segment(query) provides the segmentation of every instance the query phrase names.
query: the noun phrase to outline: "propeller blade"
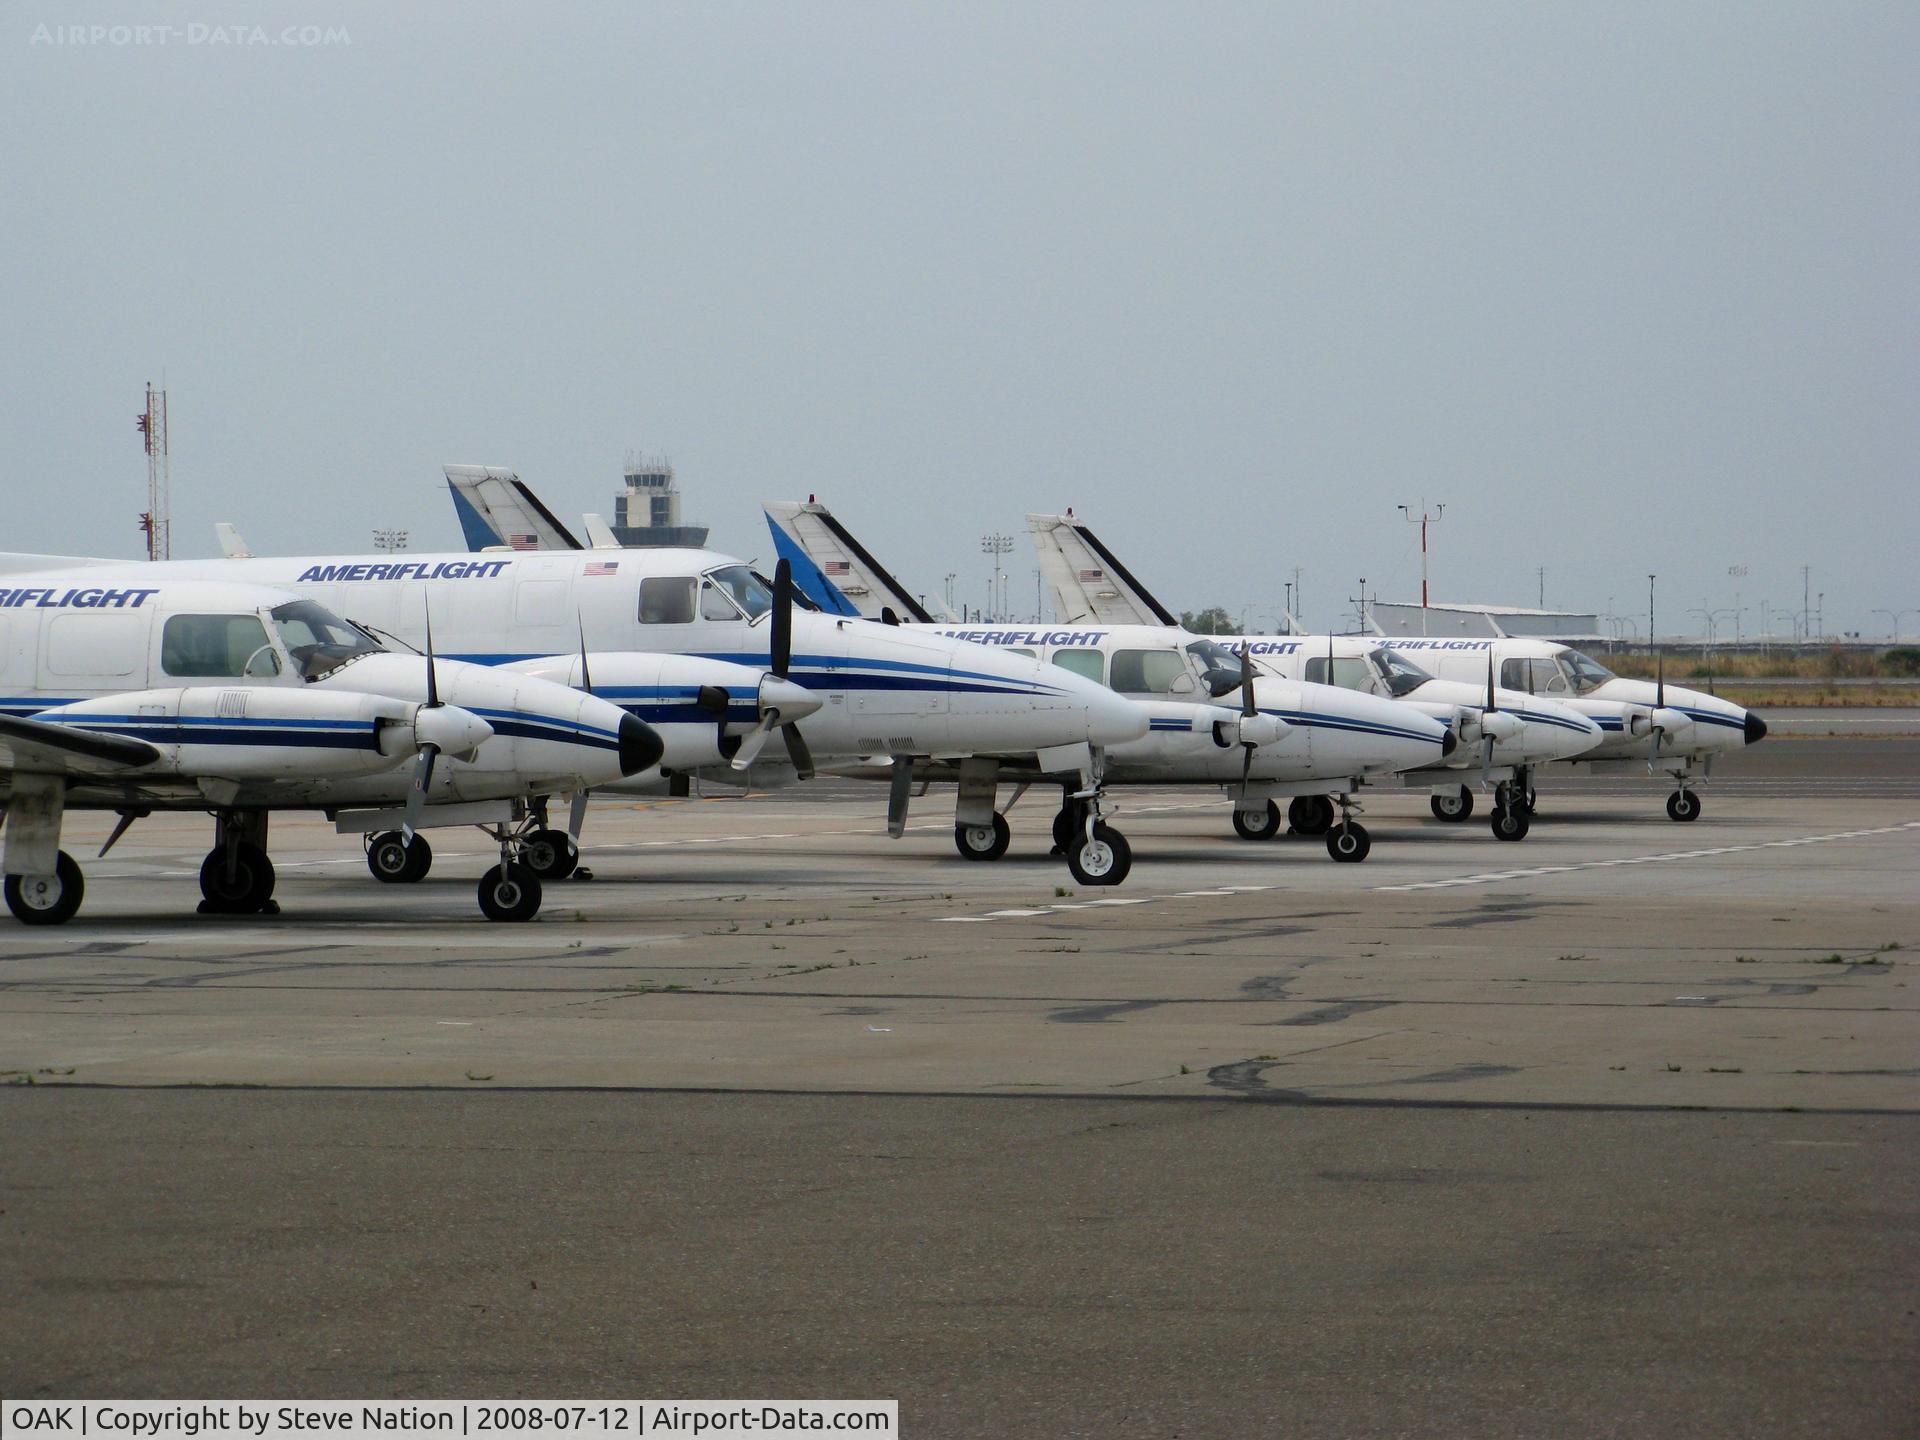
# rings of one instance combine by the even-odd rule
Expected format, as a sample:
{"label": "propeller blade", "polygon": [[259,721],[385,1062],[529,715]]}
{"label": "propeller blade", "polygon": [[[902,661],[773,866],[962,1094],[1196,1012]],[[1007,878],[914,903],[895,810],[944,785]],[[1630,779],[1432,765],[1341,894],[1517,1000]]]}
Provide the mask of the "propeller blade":
{"label": "propeller blade", "polygon": [[585,817],[590,793],[584,789],[574,793],[570,803],[568,821],[568,836],[574,841],[577,848]]}
{"label": "propeller blade", "polygon": [[1490,648],[1488,655],[1486,713],[1491,714],[1495,712],[1497,708],[1495,685],[1495,668],[1493,655]]}
{"label": "propeller blade", "polygon": [[766,711],[755,729],[742,738],[730,762],[733,769],[743,771],[749,767],[764,747],[771,732],[777,724],[777,711]]}
{"label": "propeller blade", "polygon": [[887,832],[891,838],[900,838],[904,832],[912,781],[912,760],[910,756],[896,755],[892,759],[887,817]]}
{"label": "propeller blade", "polygon": [[405,840],[410,844],[426,804],[439,751],[437,746],[429,744],[421,746],[415,766],[413,781],[407,796],[402,830]]}
{"label": "propeller blade", "polygon": [[589,669],[586,641],[584,635],[584,622],[578,611],[576,617],[579,630],[581,673],[579,688],[589,694],[593,693]]}
{"label": "propeller blade", "polygon": [[439,697],[431,628],[430,604],[425,611],[425,628],[427,680],[427,697],[425,702],[426,708],[438,708],[442,703]]}
{"label": "propeller blade", "polygon": [[1656,709],[1665,709],[1664,692],[1664,655],[1662,652],[1657,658]]}
{"label": "propeller blade", "polygon": [[1242,675],[1241,687],[1242,697],[1241,713],[1244,718],[1253,718],[1258,712],[1255,697],[1253,675],[1250,662],[1250,652],[1248,644],[1244,640],[1239,653]]}
{"label": "propeller blade", "polygon": [[1490,773],[1493,766],[1496,738],[1490,734],[1485,737],[1483,757],[1483,773],[1482,777],[1483,789],[1491,785]]}
{"label": "propeller blade", "polygon": [[816,775],[814,762],[806,742],[795,724],[787,724],[780,728],[790,758],[801,780],[810,780]]}
{"label": "propeller blade", "polygon": [[793,585],[790,562],[783,558],[776,564],[770,630],[770,670],[777,677],[785,679],[790,669],[793,608]]}

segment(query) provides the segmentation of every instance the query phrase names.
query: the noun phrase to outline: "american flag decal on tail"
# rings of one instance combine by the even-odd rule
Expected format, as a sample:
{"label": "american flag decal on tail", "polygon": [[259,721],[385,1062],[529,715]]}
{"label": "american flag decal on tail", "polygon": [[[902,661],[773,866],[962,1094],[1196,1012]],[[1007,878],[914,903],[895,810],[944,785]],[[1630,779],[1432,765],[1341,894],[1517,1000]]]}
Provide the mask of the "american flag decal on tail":
{"label": "american flag decal on tail", "polygon": [[517,551],[531,551],[538,548],[538,536],[531,533],[514,533],[507,536],[509,547]]}
{"label": "american flag decal on tail", "polygon": [[827,575],[846,575],[851,573],[851,563],[844,560],[826,560],[823,565],[823,572]]}
{"label": "american flag decal on tail", "polygon": [[1077,579],[1082,582],[1091,582],[1103,579],[1103,572],[1098,569],[1082,569],[1077,572]]}

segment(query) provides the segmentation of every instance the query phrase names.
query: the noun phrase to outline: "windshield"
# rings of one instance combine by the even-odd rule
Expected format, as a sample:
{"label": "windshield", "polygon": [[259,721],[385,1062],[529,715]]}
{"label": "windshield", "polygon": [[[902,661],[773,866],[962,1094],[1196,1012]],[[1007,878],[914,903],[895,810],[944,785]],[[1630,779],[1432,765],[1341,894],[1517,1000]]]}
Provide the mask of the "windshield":
{"label": "windshield", "polygon": [[307,680],[316,680],[348,661],[379,650],[365,632],[311,600],[299,600],[274,608],[269,614],[299,673]]}
{"label": "windshield", "polygon": [[704,579],[732,601],[751,620],[756,620],[771,608],[772,598],[771,586],[744,564],[736,564],[709,571]]}
{"label": "windshield", "polygon": [[1586,695],[1616,677],[1611,672],[1583,653],[1575,650],[1566,650],[1560,656],[1561,664],[1569,679],[1576,694]]}
{"label": "windshield", "polygon": [[1383,647],[1372,652],[1370,658],[1391,696],[1397,698],[1405,696],[1434,677],[1394,649]]}

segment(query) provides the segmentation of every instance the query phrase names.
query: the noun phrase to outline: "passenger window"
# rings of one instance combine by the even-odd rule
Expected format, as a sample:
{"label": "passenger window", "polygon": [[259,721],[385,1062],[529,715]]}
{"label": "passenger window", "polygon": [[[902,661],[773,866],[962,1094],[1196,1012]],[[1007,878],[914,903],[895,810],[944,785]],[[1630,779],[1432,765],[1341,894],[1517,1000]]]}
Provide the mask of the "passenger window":
{"label": "passenger window", "polygon": [[710,577],[702,580],[700,588],[702,618],[709,621],[739,621],[742,617],[741,612],[728,597],[725,591]]}
{"label": "passenger window", "polygon": [[1064,649],[1055,651],[1052,657],[1053,664],[1097,683],[1102,683],[1104,679],[1103,655],[1098,649]]}
{"label": "passenger window", "polygon": [[162,670],[172,677],[263,677],[279,674],[279,660],[268,640],[265,628],[258,615],[176,615],[166,620],[162,640]]}
{"label": "passenger window", "polygon": [[1529,690],[1529,673],[1527,660],[1511,659],[1501,663],[1500,671],[1500,685],[1505,688],[1522,691]]}
{"label": "passenger window", "polygon": [[1175,690],[1180,679],[1187,676],[1185,660],[1180,652],[1163,650],[1127,650],[1117,652],[1113,658],[1111,688],[1120,693],[1133,694],[1166,694]]}
{"label": "passenger window", "polygon": [[693,622],[695,582],[691,577],[653,577],[642,580],[639,593],[639,622],[645,624],[687,624]]}

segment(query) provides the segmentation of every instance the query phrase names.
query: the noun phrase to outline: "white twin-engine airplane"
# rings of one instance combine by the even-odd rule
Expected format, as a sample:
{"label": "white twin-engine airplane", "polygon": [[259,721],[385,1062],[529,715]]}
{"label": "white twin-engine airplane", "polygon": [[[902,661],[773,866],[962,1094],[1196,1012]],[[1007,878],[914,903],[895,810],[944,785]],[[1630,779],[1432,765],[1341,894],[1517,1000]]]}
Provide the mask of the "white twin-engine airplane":
{"label": "white twin-engine airplane", "polygon": [[[1028,655],[1102,683],[1133,701],[1149,716],[1149,733],[1138,741],[1109,750],[1107,779],[1115,784],[1219,784],[1234,801],[1236,830],[1251,839],[1272,835],[1280,823],[1274,796],[1312,797],[1328,808],[1324,831],[1331,856],[1344,862],[1365,859],[1371,837],[1352,817],[1351,791],[1366,782],[1418,767],[1450,764],[1459,740],[1450,725],[1422,707],[1259,671],[1218,642],[1163,623],[1121,625],[1079,622],[1054,627],[960,626],[935,622],[912,594],[867,552],[825,507],[811,501],[770,503],[764,506],[778,552],[792,566],[797,583],[825,610],[876,615],[914,633],[937,633]],[[970,858],[995,858],[1006,849],[1009,831],[1004,817],[995,813],[958,826],[956,844]],[[1071,795],[1054,824],[1057,845],[1081,823]],[[1338,823],[1324,795],[1331,790],[1342,796]],[[958,776],[964,805],[969,783],[963,770]]]}
{"label": "white twin-engine airplane", "polygon": [[[1700,798],[1690,786],[1710,778],[1713,757],[1760,741],[1768,732],[1760,716],[1713,695],[1677,686],[1618,677],[1582,652],[1557,642],[1520,638],[1467,639],[1334,637],[1329,676],[1335,683],[1390,694],[1409,672],[1431,673],[1460,687],[1482,688],[1497,671],[1500,713],[1523,714],[1551,701],[1598,727],[1598,743],[1568,754],[1544,757],[1603,773],[1665,773],[1676,783],[1666,808],[1673,821],[1693,821],[1701,812]],[[1164,620],[1168,612],[1070,510],[1067,514],[1026,516],[1043,572],[1062,612],[1122,620],[1144,616]],[[1328,637],[1250,636],[1243,641],[1260,663],[1309,678],[1328,677]],[[1534,804],[1533,767],[1539,760],[1529,759],[1495,790],[1494,832],[1505,836],[1518,816],[1521,835]],[[1472,812],[1472,792],[1436,789],[1431,808],[1442,819],[1461,822]],[[1411,686],[1408,694],[1426,695],[1429,687]]]}
{"label": "white twin-engine airplane", "polygon": [[[495,554],[285,558],[161,563],[153,574],[213,575],[282,587],[311,596],[370,630],[418,647],[425,639],[426,606],[431,595],[433,632],[444,654],[590,688],[648,724],[663,740],[662,768],[639,778],[657,784],[665,773],[747,767],[778,728],[796,772],[810,776],[817,760],[879,763],[890,779],[888,833],[902,835],[915,770],[959,765],[987,795],[985,822],[1004,761],[1052,778],[1097,809],[1106,749],[1145,734],[1145,715],[1100,685],[1027,656],[798,607],[783,568],[771,584],[737,559],[708,550],[660,548]],[[1109,846],[1089,859],[1069,853],[1068,862],[1087,884],[1118,884],[1126,867],[1101,861]],[[972,823],[975,790],[968,790],[957,818]]]}
{"label": "white twin-engine airplane", "polygon": [[541,903],[540,881],[522,864],[527,796],[577,793],[654,767],[663,748],[652,728],[609,702],[546,680],[452,660],[394,654],[312,599],[257,585],[180,578],[177,567],[104,562],[35,572],[31,558],[0,556],[0,783],[5,801],[4,892],[10,910],[29,925],[63,923],[78,911],[85,891],[82,871],[59,845],[65,809],[107,809],[121,815],[101,854],[152,810],[212,810],[217,837],[199,872],[206,914],[273,911],[274,870],[267,853],[269,813],[276,809],[324,809],[346,828],[386,831],[400,863],[428,855],[416,828],[491,823],[502,859],[479,883],[480,908],[492,920],[530,919]]}

